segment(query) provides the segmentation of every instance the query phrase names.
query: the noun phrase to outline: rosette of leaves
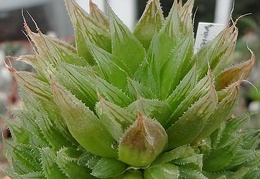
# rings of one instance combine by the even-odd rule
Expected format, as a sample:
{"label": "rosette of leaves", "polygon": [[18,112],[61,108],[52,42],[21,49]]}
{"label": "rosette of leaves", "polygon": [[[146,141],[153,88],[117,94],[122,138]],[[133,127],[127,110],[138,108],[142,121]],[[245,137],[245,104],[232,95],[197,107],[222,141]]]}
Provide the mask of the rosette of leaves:
{"label": "rosette of leaves", "polygon": [[132,33],[108,6],[107,16],[98,9],[96,5],[90,2],[90,13],[88,14],[78,6],[74,0],[64,0],[75,31],[75,47],[64,42],[44,35],[37,27],[37,32],[32,32],[25,22],[24,26],[36,54],[21,56],[19,59],[32,65],[36,73],[17,71],[9,65],[8,68],[20,85],[20,93],[25,104],[24,108],[13,111],[15,121],[7,121],[13,137],[13,141],[6,141],[10,166],[7,172],[12,178],[130,178],[138,179],[179,178],[259,178],[260,155],[258,131],[242,130],[244,124],[250,119],[249,114],[238,117],[232,115],[238,94],[240,83],[248,77],[255,60],[253,53],[249,60],[231,67],[230,57],[235,45],[238,32],[234,22],[226,27],[216,38],[194,54],[194,41],[192,13],[193,0],[184,3],[175,1],[167,18],[164,18],[158,0],[149,0],[145,10]]}

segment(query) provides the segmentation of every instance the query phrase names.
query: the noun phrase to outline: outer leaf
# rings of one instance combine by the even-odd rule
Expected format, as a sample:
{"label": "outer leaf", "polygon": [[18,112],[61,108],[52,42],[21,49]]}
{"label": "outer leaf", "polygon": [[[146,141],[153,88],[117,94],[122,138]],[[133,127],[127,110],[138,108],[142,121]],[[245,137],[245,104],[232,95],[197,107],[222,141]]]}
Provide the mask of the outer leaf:
{"label": "outer leaf", "polygon": [[217,104],[217,95],[215,90],[213,86],[211,86],[209,91],[208,94],[200,99],[187,110],[180,118],[177,122],[176,122],[166,131],[168,135],[169,140],[168,143],[168,149],[171,149],[191,142],[198,136],[205,126],[205,125],[208,121],[208,119],[212,114]]}
{"label": "outer leaf", "polygon": [[73,93],[76,97],[84,102],[89,108],[93,110],[96,103],[98,99],[95,84],[94,74],[93,70],[87,67],[83,67],[75,66],[65,63],[60,63],[56,71],[53,72],[56,81],[57,81]]}
{"label": "outer leaf", "polygon": [[91,174],[96,177],[99,178],[105,178],[114,177],[120,175],[126,170],[127,166],[126,164],[115,159],[111,158],[102,158],[95,166],[93,169]]}
{"label": "outer leaf", "polygon": [[77,51],[79,55],[87,60],[88,63],[92,65],[95,64],[95,63],[91,55],[88,45],[90,43],[94,44],[103,49],[110,52],[111,50],[111,40],[110,33],[107,31],[105,26],[96,21],[96,19],[91,16],[84,11],[75,1],[76,0],[65,0],[65,3],[71,19],[74,29],[75,34]]}
{"label": "outer leaf", "polygon": [[30,72],[19,72],[10,67],[8,67],[8,69],[18,82],[21,85],[27,90],[29,91],[38,98],[49,101],[52,101],[51,92],[51,91],[49,86],[50,85],[38,78],[38,76]]}
{"label": "outer leaf", "polygon": [[224,146],[216,149],[212,150],[209,154],[205,155],[203,162],[204,163],[203,170],[210,172],[214,172],[222,169],[226,166],[232,161],[234,156],[235,156],[237,151],[239,147],[239,143],[241,142],[241,138],[237,138],[232,141],[230,141],[229,145]]}
{"label": "outer leaf", "polygon": [[220,90],[230,85],[231,84],[236,82],[240,80],[245,80],[249,75],[252,69],[254,64],[255,64],[255,57],[252,53],[251,59],[245,62],[238,65],[236,65],[233,67],[229,68],[224,71],[217,77],[216,88]]}
{"label": "outer leaf", "polygon": [[134,115],[126,110],[118,106],[103,99],[100,99],[99,103],[97,103],[96,107],[96,111],[98,115],[100,120],[111,134],[116,141],[119,142],[125,130],[126,129],[135,121],[136,117],[136,115]]}
{"label": "outer leaf", "polygon": [[179,167],[173,164],[167,163],[165,164],[159,165],[154,167],[150,167],[144,171],[144,177],[148,179],[177,179],[180,175]]}
{"label": "outer leaf", "polygon": [[214,112],[209,118],[207,123],[204,128],[194,141],[195,143],[198,142],[207,137],[212,133],[218,128],[219,128],[222,122],[225,121],[230,118],[231,115],[235,106],[236,98],[237,100],[238,91],[238,87],[239,83],[234,83],[226,89],[225,90],[226,95],[218,104]]}
{"label": "outer leaf", "polygon": [[78,165],[77,163],[81,153],[80,151],[76,150],[73,148],[63,148],[57,152],[57,163],[61,170],[65,173],[68,178],[82,179],[83,178],[93,179],[96,178],[89,174],[92,172],[86,167]]}
{"label": "outer leaf", "polygon": [[180,159],[192,156],[196,154],[193,148],[187,145],[183,145],[183,146],[178,147],[170,151],[165,152],[158,156],[156,160],[152,163],[152,167],[154,165],[158,165],[167,163],[172,161],[176,159]]}
{"label": "outer leaf", "polygon": [[36,171],[41,171],[41,167],[38,154],[33,151],[32,146],[23,144],[17,144],[13,142],[9,141],[5,141],[5,145],[8,152],[12,157],[10,161],[11,161],[11,165],[16,172],[21,175]]}
{"label": "outer leaf", "polygon": [[114,13],[110,7],[108,8],[109,20],[112,42],[112,54],[124,63],[128,68],[127,74],[133,75],[134,74],[136,70],[144,59],[145,55],[145,50],[142,45],[130,31],[121,21]]}
{"label": "outer leaf", "polygon": [[195,155],[181,159],[173,160],[175,161],[171,162],[179,166],[183,166],[184,167],[193,169],[201,172],[202,171],[203,163],[203,154],[195,154]]}
{"label": "outer leaf", "polygon": [[[64,61],[68,63],[80,65],[87,65],[87,62],[76,54],[76,49],[68,44],[60,40],[55,39],[49,36],[42,34],[37,28],[38,32],[39,33],[34,33],[30,30],[25,21],[24,26],[24,27],[28,35],[33,42],[35,46],[35,50],[37,59],[37,61],[39,60],[38,64],[42,64],[40,65],[45,68],[50,68],[49,64],[56,65],[56,62],[60,61]],[[47,79],[48,78],[48,74],[46,74]],[[48,59],[48,61],[45,60]],[[41,68],[40,71],[42,71]]]}
{"label": "outer leaf", "polygon": [[161,28],[163,24],[164,20],[163,13],[162,11],[158,0],[150,0],[147,4],[143,14],[139,21],[138,22],[133,33],[143,45],[147,50],[153,37]]}
{"label": "outer leaf", "polygon": [[60,178],[66,179],[67,178],[65,174],[60,170],[57,164],[56,157],[55,153],[49,148],[45,148],[41,149],[41,160],[42,168],[44,172],[45,176],[47,179]]}
{"label": "outer leaf", "polygon": [[68,91],[59,85],[53,83],[52,86],[54,95],[54,99],[59,108],[64,119],[67,125],[69,130],[74,138],[85,148],[92,153],[98,155],[108,157],[115,157],[117,152],[113,149],[111,145],[114,141],[111,135],[101,123],[92,111],[88,108],[80,101]]}
{"label": "outer leaf", "polygon": [[208,179],[207,177],[200,172],[192,169],[180,167],[180,178],[185,178],[200,179]]}

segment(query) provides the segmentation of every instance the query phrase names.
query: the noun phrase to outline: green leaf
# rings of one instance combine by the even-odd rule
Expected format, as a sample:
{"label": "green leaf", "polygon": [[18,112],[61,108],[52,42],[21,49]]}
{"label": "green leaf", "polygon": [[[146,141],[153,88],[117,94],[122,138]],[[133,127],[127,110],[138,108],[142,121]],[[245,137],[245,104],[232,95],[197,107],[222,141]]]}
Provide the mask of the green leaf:
{"label": "green leaf", "polygon": [[12,140],[13,139],[15,143],[28,144],[29,144],[29,141],[30,135],[28,131],[21,121],[21,118],[20,120],[16,119],[10,120],[4,118],[4,121],[8,128],[11,132],[12,136]]}
{"label": "green leaf", "polygon": [[111,34],[112,44],[112,54],[128,67],[128,69],[127,73],[132,77],[135,72],[138,68],[143,60],[144,60],[145,54],[145,50],[143,46],[142,45],[126,26],[122,22],[115,14],[109,6],[108,10],[109,22]]}
{"label": "green leaf", "polygon": [[97,92],[99,95],[99,96],[103,97],[107,100],[114,103],[119,106],[124,107],[130,104],[132,101],[122,90],[116,87],[109,83],[105,80],[99,77],[96,77],[96,81]]}
{"label": "green leaf", "polygon": [[66,88],[72,92],[75,96],[83,102],[92,110],[93,110],[98,99],[95,84],[95,80],[94,73],[92,69],[88,67],[81,67],[72,65],[65,63],[60,63],[57,68],[53,73],[55,80],[61,84]]}
{"label": "green leaf", "polygon": [[69,130],[74,138],[85,148],[90,152],[97,155],[108,157],[116,157],[116,151],[111,145],[114,141],[111,135],[98,119],[96,115],[78,99],[63,87],[55,83],[52,84],[54,99],[61,112],[61,114],[65,121]]}
{"label": "green leaf", "polygon": [[235,107],[235,103],[238,95],[238,83],[234,83],[234,84],[225,89],[226,93],[224,98],[218,103],[215,110],[211,116],[209,118],[207,123],[206,123],[204,128],[194,141],[194,143],[199,142],[210,135],[211,134],[218,128],[219,128],[222,122],[225,121],[230,118],[230,117],[233,112],[233,108]]}
{"label": "green leaf", "polygon": [[197,179],[208,179],[207,177],[200,172],[189,168],[179,167],[180,173],[180,178],[184,178]]}
{"label": "green leaf", "polygon": [[170,111],[170,107],[168,103],[164,101],[160,101],[155,99],[146,99],[141,97],[127,107],[127,110],[132,112],[134,114],[138,114],[138,112],[140,112],[146,116],[147,116],[160,122],[162,126],[165,126],[166,121],[167,121],[171,114]]}
{"label": "green leaf", "polygon": [[170,151],[165,152],[159,155],[156,160],[152,163],[152,166],[157,165],[164,164],[172,161],[176,159],[180,159],[192,156],[196,154],[194,150],[191,146],[187,145],[183,145],[183,146],[178,147]]}
{"label": "green leaf", "polygon": [[54,152],[49,148],[43,148],[39,151],[41,151],[41,161],[42,167],[44,174],[47,179],[60,178],[67,179],[65,178],[69,178],[63,173],[62,172],[57,164],[57,157]]}
{"label": "green leaf", "polygon": [[99,178],[105,178],[114,177],[120,175],[126,170],[127,166],[126,164],[115,159],[111,158],[101,158],[98,162],[93,169],[91,174],[96,177]]}
{"label": "green leaf", "polygon": [[98,66],[99,67],[103,78],[107,81],[120,89],[124,89],[126,86],[126,80],[128,75],[126,72],[127,67],[115,57],[111,54],[102,49],[97,47],[98,46],[91,46],[91,51],[96,62],[97,62]]}
{"label": "green leaf", "polygon": [[101,98],[99,102],[96,106],[96,113],[97,113],[100,120],[111,134],[116,141],[119,142],[122,136],[125,131],[136,119],[136,115],[134,115],[123,108],[105,100]]}
{"label": "green leaf", "polygon": [[92,56],[89,48],[89,44],[94,44],[103,49],[109,52],[111,52],[111,39],[109,31],[107,30],[105,26],[98,21],[93,17],[85,12],[74,0],[65,0],[65,3],[71,19],[74,29],[76,41],[76,45],[77,51],[79,56],[84,58],[89,64],[94,65],[95,63]]}
{"label": "green leaf", "polygon": [[176,165],[184,167],[193,169],[201,172],[202,171],[203,163],[203,154],[197,154],[193,155],[189,157],[178,159],[177,159],[171,162],[174,163]]}
{"label": "green leaf", "polygon": [[[175,111],[177,108],[181,103],[191,92],[197,84],[196,75],[195,65],[185,76],[180,82],[179,84],[172,93],[166,100],[169,104],[171,107],[171,111]],[[169,118],[168,125],[168,126],[175,121],[177,120],[173,118]]]}
{"label": "green leaf", "polygon": [[162,99],[166,99],[169,96],[179,83],[185,76],[191,68],[194,62],[191,60],[193,53],[193,42],[192,37],[188,36],[184,38],[183,38],[173,50],[169,56],[167,57],[168,59],[161,69],[161,80],[160,89],[161,87],[160,93]]}
{"label": "green leaf", "polygon": [[132,99],[136,99],[139,96],[149,99],[153,99],[157,96],[146,86],[145,86],[141,83],[132,79],[128,78],[127,81],[128,82],[128,86],[129,94]]}
{"label": "green leaf", "polygon": [[5,141],[5,144],[6,150],[8,153],[12,158],[10,158],[10,163],[14,170],[16,172],[19,174],[24,174],[36,171],[41,171],[41,167],[38,154],[37,152],[32,146],[23,144],[17,144],[11,141]]}
{"label": "green leaf", "polygon": [[147,3],[146,7],[142,16],[139,20],[135,28],[133,33],[146,49],[148,49],[151,41],[154,35],[154,34],[158,33],[162,26],[164,22],[163,12],[162,12],[159,1],[157,0],[151,0]]}
{"label": "green leaf", "polygon": [[204,164],[203,169],[204,170],[210,172],[214,172],[222,169],[230,163],[233,159],[237,152],[239,148],[239,145],[241,141],[241,137],[237,138],[236,138],[231,141],[229,141],[229,144],[212,150],[208,154],[204,155],[203,164]]}
{"label": "green leaf", "polygon": [[200,133],[203,129],[208,121],[208,119],[212,114],[214,111],[218,101],[216,92],[214,86],[211,84],[210,88],[206,95],[193,104],[190,108],[188,108],[186,112],[168,129],[165,131],[167,132],[169,141],[168,142],[168,149],[171,149],[182,145],[191,143]]}
{"label": "green leaf", "polygon": [[166,164],[158,165],[159,166],[150,167],[144,171],[144,176],[145,178],[154,179],[177,179],[180,175],[179,167],[173,164],[167,163]]}
{"label": "green leaf", "polygon": [[[173,113],[169,119],[168,124],[168,126],[170,126],[180,119],[180,115],[181,117],[184,113],[184,112],[188,110],[191,105],[195,103],[201,98],[202,98],[211,91],[212,85],[212,78],[210,70],[207,76],[206,76],[202,79],[194,86],[193,86],[195,82],[192,84],[186,80],[190,80],[188,79],[193,78],[193,79],[196,77],[188,76],[185,80],[181,85],[182,86],[179,86],[184,88],[184,92],[179,92],[177,90],[177,94],[175,92],[175,95],[176,95],[180,93],[181,95],[182,96],[173,96],[173,99],[167,99],[170,100],[177,99],[177,101],[173,101],[173,103],[176,103],[171,107],[175,107],[177,108],[172,108]],[[179,90],[181,88],[177,87],[176,90],[178,89]],[[185,98],[181,100],[182,97],[184,97]],[[170,102],[168,103],[171,105],[172,105]],[[191,74],[189,75],[192,75],[192,71]]]}
{"label": "green leaf", "polygon": [[67,177],[70,178],[80,179],[85,178],[91,179],[92,177],[93,179],[96,177],[94,177],[90,174],[91,172],[91,170],[86,167],[78,165],[78,160],[82,152],[73,148],[61,148],[57,153],[57,163],[60,168]]}

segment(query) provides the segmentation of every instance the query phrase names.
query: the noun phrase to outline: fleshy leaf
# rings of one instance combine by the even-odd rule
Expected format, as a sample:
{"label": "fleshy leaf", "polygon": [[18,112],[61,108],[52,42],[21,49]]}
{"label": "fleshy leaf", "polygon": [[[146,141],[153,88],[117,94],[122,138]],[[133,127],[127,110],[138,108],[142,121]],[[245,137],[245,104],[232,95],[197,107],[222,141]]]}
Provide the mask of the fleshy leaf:
{"label": "fleshy leaf", "polygon": [[79,150],[75,150],[74,148],[61,148],[57,153],[57,163],[60,168],[63,172],[69,178],[79,178],[77,179],[84,178],[92,179],[96,178],[94,177],[90,174],[91,172],[91,170],[86,167],[78,165],[77,163],[81,153]]}
{"label": "fleshy leaf", "polygon": [[136,118],[135,115],[134,115],[123,108],[120,107],[103,99],[100,99],[99,103],[97,103],[96,107],[96,111],[98,115],[100,120],[118,143],[119,141],[126,129],[128,127],[134,122]]}
{"label": "fleshy leaf", "polygon": [[211,84],[210,88],[207,94],[196,102],[189,108],[187,110],[179,119],[178,121],[177,121],[166,131],[168,135],[169,140],[168,145],[168,149],[171,149],[182,145],[191,143],[200,133],[203,129],[208,121],[208,119],[212,114],[217,104],[218,99],[217,96],[214,86]]}
{"label": "fleshy leaf", "polygon": [[36,152],[32,149],[32,146],[23,144],[17,144],[11,141],[5,141],[5,144],[7,152],[12,156],[11,163],[11,165],[15,171],[19,174],[25,174],[36,171],[41,171],[41,166],[40,164],[39,157]]}
{"label": "fleshy leaf", "polygon": [[112,158],[104,158],[100,159],[93,169],[91,174],[96,177],[99,178],[104,178],[115,177],[122,174],[126,169],[127,167],[128,166],[124,163]]}
{"label": "fleshy leaf", "polygon": [[220,74],[217,78],[216,85],[216,89],[218,89],[219,90],[229,86],[231,84],[240,80],[245,80],[249,75],[252,69],[254,64],[255,64],[255,57],[252,53],[251,59],[238,65],[236,65],[233,67],[227,69]]}
{"label": "fleshy leaf", "polygon": [[165,152],[158,156],[156,160],[152,163],[152,167],[154,165],[158,165],[167,163],[172,161],[176,159],[180,159],[195,155],[196,154],[194,150],[191,146],[186,145],[182,145],[182,146],[176,148],[170,151]]}
{"label": "fleshy leaf", "polygon": [[128,88],[130,97],[133,97],[131,98],[135,99],[139,96],[150,99],[154,99],[156,95],[154,94],[153,93],[147,86],[145,86],[142,84],[136,81],[129,78],[127,80],[128,84]]}
{"label": "fleshy leaf", "polygon": [[103,77],[107,81],[120,89],[125,89],[126,84],[126,80],[128,75],[125,69],[127,69],[125,65],[123,64],[111,54],[96,46],[91,46],[91,51],[95,60],[97,63],[99,67]]}
{"label": "fleshy leaf", "polygon": [[165,178],[166,179],[170,178],[175,179],[175,178],[177,179],[180,175],[179,167],[175,165],[170,163],[166,163],[166,164],[159,165],[154,167],[151,167],[147,169],[146,168],[144,172],[144,176],[145,178],[154,179],[161,179]]}
{"label": "fleshy leaf", "polygon": [[229,164],[232,160],[233,160],[234,154],[235,156],[238,149],[240,141],[241,143],[241,138],[236,138],[229,142],[229,144],[225,146],[211,150],[209,154],[205,155],[203,161],[203,170],[210,172],[212,172],[220,170]]}
{"label": "fleshy leaf", "polygon": [[131,78],[141,63],[144,59],[145,55],[145,50],[143,46],[142,45],[126,26],[122,22],[115,14],[110,7],[108,8],[109,20],[110,27],[112,42],[112,54],[117,58],[124,64],[127,66],[129,71],[127,72],[130,76]]}
{"label": "fleshy leaf", "polygon": [[96,21],[96,19],[91,16],[84,11],[74,0],[65,0],[65,3],[71,19],[72,23],[74,27],[75,36],[76,40],[75,39],[76,44],[77,52],[79,56],[84,58],[89,64],[94,65],[95,63],[91,54],[88,44],[94,44],[103,49],[104,49],[109,52],[111,51],[111,39],[110,34],[107,30],[105,26]]}
{"label": "fleshy leaf", "polygon": [[151,41],[154,35],[154,34],[158,33],[162,26],[164,22],[163,12],[162,11],[158,0],[150,0],[147,4],[144,12],[142,16],[136,26],[133,33],[143,45],[146,49],[148,49]]}
{"label": "fleshy leaf", "polygon": [[48,101],[52,101],[52,97],[51,90],[49,84],[42,80],[36,75],[34,73],[21,71],[15,71],[12,67],[8,67],[8,69],[18,82],[19,84],[29,91],[38,98]]}
{"label": "fleshy leaf", "polygon": [[52,87],[53,89],[54,99],[61,112],[61,114],[65,121],[69,130],[74,138],[86,149],[94,154],[107,157],[116,157],[116,150],[112,148],[111,144],[115,141],[114,140],[108,131],[98,119],[94,113],[79,100],[68,91],[61,86],[53,82]]}
{"label": "fleshy leaf", "polygon": [[44,174],[47,179],[58,178],[62,178],[66,179],[67,178],[65,174],[61,172],[61,171],[57,164],[57,158],[54,152],[49,148],[42,148],[41,151],[41,160],[42,168],[44,172]]}
{"label": "fleshy leaf", "polygon": [[96,4],[92,2],[92,0],[89,1],[90,15],[93,19],[95,22],[95,20],[100,23],[101,26],[107,29],[109,29],[109,21],[107,16],[100,10]]}
{"label": "fleshy leaf", "polygon": [[208,179],[207,177],[200,172],[189,168],[179,167],[180,172],[180,176],[181,178],[185,178],[200,179]]}
{"label": "fleshy leaf", "polygon": [[105,80],[99,77],[97,77],[95,83],[96,81],[96,85],[97,89],[96,89],[98,94],[103,97],[107,100],[114,103],[119,106],[124,107],[131,103],[132,101],[122,90],[116,87],[109,83]]}
{"label": "fleshy leaf", "polygon": [[234,24],[229,27],[226,27],[215,39],[211,41],[201,49],[195,54],[194,58],[198,63],[198,71],[199,79],[201,79],[207,72],[208,67],[209,65],[212,70],[214,75],[215,75],[219,74],[223,67],[229,64],[228,59],[233,51],[235,44],[237,36],[237,29]]}
{"label": "fleshy leaf", "polygon": [[127,110],[132,112],[134,114],[138,114],[136,113],[140,112],[146,116],[148,116],[153,119],[155,119],[159,122],[160,122],[162,126],[164,126],[170,115],[170,107],[168,103],[164,101],[161,101],[154,99],[155,100],[142,98],[141,97],[127,107]]}
{"label": "fleshy leaf", "polygon": [[53,73],[55,80],[61,84],[66,88],[72,92],[75,96],[83,102],[92,110],[94,109],[95,104],[98,100],[95,84],[94,74],[93,70],[87,67],[80,67],[65,63],[60,63],[56,70]]}
{"label": "fleshy leaf", "polygon": [[122,138],[119,144],[119,148],[118,152],[119,160],[124,162],[130,165],[138,167],[144,167],[148,165],[162,152],[165,147],[167,143],[167,135],[164,129],[159,122],[148,118],[139,114],[137,120],[127,129]]}
{"label": "fleshy leaf", "polygon": [[[213,82],[212,75],[210,71],[209,71],[207,76],[200,80],[197,84],[193,81],[193,83],[190,83],[189,79],[195,79],[196,77],[189,76],[194,74],[195,73],[191,71],[191,73],[186,77],[188,78],[184,78],[183,83],[181,81],[180,88],[184,88],[183,91],[179,92],[177,90],[179,90],[179,86],[177,87],[175,91],[177,92],[175,93],[174,91],[175,96],[171,95],[169,99],[167,100],[172,100],[168,102],[171,105],[173,113],[169,119],[168,124],[168,126],[170,126],[179,119],[179,118],[184,112],[188,110],[188,108],[198,100],[204,96],[209,92]],[[170,102],[174,99],[173,104]],[[180,94],[180,97],[175,95]]]}
{"label": "fleshy leaf", "polygon": [[235,107],[235,103],[238,95],[238,87],[239,83],[235,83],[233,84],[223,91],[226,91],[225,97],[218,103],[214,112],[209,118],[207,123],[206,123],[204,128],[194,141],[195,143],[198,142],[207,137],[212,133],[218,128],[219,128],[222,122],[227,120],[231,115],[233,112],[233,108]]}
{"label": "fleshy leaf", "polygon": [[190,36],[183,38],[183,40],[179,42],[180,44],[175,48],[173,50],[168,58],[170,59],[163,65],[161,72],[161,81],[160,88],[161,86],[160,94],[162,99],[166,99],[169,96],[179,83],[185,76],[191,68],[194,62],[193,63],[191,59],[193,54],[193,43],[192,38]]}

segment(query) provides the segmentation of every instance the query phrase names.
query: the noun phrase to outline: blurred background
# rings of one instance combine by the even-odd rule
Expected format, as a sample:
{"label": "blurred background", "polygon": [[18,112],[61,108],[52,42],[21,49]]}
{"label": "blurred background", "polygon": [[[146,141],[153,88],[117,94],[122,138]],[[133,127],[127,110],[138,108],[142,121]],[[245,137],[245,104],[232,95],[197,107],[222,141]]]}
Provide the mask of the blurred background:
{"label": "blurred background", "polygon": [[[10,117],[7,107],[15,107],[20,106],[16,83],[5,67],[4,62],[9,63],[10,61],[16,69],[23,70],[32,70],[30,66],[15,61],[15,57],[24,54],[33,53],[30,45],[23,30],[23,15],[27,20],[28,25],[33,29],[35,28],[30,16],[36,21],[41,31],[46,34],[52,35],[69,42],[73,42],[73,29],[62,0],[0,0],[0,91],[0,133],[4,133],[0,137],[0,168],[6,165],[3,149],[1,142],[5,137],[11,137],[2,120],[5,116]],[[256,54],[257,61],[252,74],[248,82],[243,83],[242,87],[241,96],[238,104],[237,111],[241,112],[251,112],[253,115],[252,123],[247,127],[255,127],[260,128],[260,76],[260,66],[259,62],[260,56],[260,0],[235,1],[233,0],[195,0],[195,6],[194,10],[195,14],[194,29],[196,32],[198,22],[208,22],[227,23],[229,19],[231,10],[233,9],[232,17],[235,19],[242,15],[252,13],[240,19],[237,25],[239,29],[239,36],[235,53],[233,57],[237,62],[249,59],[250,55],[249,48]],[[141,16],[146,4],[146,0],[107,0],[107,3],[110,4],[116,13],[130,29],[133,29],[137,19]],[[172,5],[173,0],[161,0],[161,5],[166,17]],[[92,0],[105,12],[106,10],[106,4],[104,0]],[[88,0],[76,0],[81,7],[88,11]],[[0,173],[0,179],[4,175]]]}

